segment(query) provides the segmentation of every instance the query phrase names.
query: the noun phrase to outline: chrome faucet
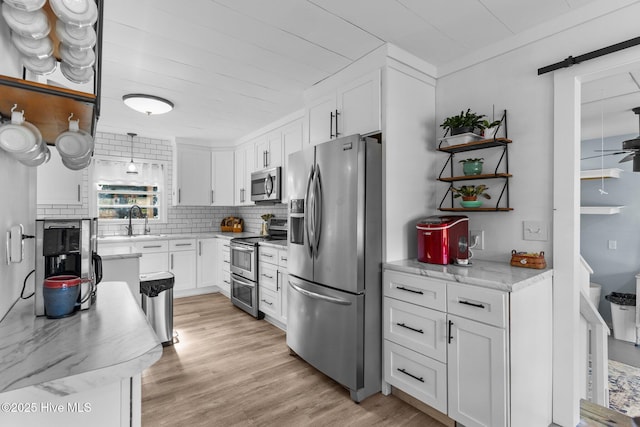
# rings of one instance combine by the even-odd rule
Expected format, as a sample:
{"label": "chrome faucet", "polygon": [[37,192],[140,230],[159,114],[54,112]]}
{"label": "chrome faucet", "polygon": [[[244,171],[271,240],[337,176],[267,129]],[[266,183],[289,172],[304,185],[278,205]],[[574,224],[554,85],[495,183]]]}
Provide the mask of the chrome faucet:
{"label": "chrome faucet", "polygon": [[[132,222],[133,210],[137,208],[138,212],[138,217],[142,215],[142,213],[141,208],[137,205],[133,205],[129,210],[129,223],[127,227],[127,235],[132,237],[133,233],[133,227]],[[150,228],[148,226],[148,218],[146,214],[144,217],[145,221],[144,226],[144,233],[145,235],[149,233],[150,232]]]}

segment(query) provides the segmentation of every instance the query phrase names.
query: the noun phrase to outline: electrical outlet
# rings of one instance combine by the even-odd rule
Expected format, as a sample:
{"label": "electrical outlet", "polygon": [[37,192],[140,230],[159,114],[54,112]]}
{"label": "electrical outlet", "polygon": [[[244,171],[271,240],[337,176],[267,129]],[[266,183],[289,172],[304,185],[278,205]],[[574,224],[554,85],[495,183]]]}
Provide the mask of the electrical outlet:
{"label": "electrical outlet", "polygon": [[617,241],[615,240],[608,240],[608,249],[612,250],[616,250],[617,248]]}
{"label": "electrical outlet", "polygon": [[[484,248],[484,231],[482,230],[470,230],[469,233],[470,240],[469,245],[472,249],[481,250],[485,249]],[[477,238],[477,242],[476,244],[476,240]]]}

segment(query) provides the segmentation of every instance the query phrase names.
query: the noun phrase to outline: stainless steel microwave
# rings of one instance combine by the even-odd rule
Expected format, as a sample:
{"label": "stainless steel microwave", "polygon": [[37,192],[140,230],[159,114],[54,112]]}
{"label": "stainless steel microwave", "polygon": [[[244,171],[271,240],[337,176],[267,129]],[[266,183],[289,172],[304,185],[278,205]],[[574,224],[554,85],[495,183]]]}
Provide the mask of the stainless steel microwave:
{"label": "stainless steel microwave", "polygon": [[279,203],[281,200],[281,167],[276,167],[253,172],[251,175],[251,200],[257,203],[265,202],[274,203]]}

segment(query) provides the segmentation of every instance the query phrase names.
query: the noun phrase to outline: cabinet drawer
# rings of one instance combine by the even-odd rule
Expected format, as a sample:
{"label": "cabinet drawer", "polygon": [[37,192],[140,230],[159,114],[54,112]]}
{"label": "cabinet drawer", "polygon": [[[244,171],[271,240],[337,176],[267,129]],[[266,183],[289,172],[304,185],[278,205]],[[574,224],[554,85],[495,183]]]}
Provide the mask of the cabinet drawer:
{"label": "cabinet drawer", "polygon": [[384,302],[384,338],[442,362],[446,362],[446,313],[422,307],[385,297]]}
{"label": "cabinet drawer", "polygon": [[268,263],[260,262],[259,267],[259,286],[267,288],[275,292],[277,291],[277,267]]}
{"label": "cabinet drawer", "polygon": [[158,241],[136,242],[135,241],[134,245],[137,250],[142,253],[168,252],[169,245],[167,240],[160,240]]}
{"label": "cabinet drawer", "polygon": [[415,275],[386,270],[383,275],[384,291],[384,296],[390,297],[422,306],[442,311],[446,311],[446,282]]}
{"label": "cabinet drawer", "polygon": [[384,339],[384,377],[385,381],[443,413],[447,414],[447,369],[445,364]]}
{"label": "cabinet drawer", "polygon": [[277,316],[278,310],[278,301],[276,292],[271,290],[260,287],[259,290],[259,308],[263,313],[268,314],[272,316]]}
{"label": "cabinet drawer", "polygon": [[259,248],[259,262],[265,262],[277,265],[278,263],[278,250],[274,248],[266,246],[261,245]]}
{"label": "cabinet drawer", "polygon": [[506,327],[508,310],[507,303],[507,293],[495,290],[466,285],[454,284],[448,284],[447,290],[448,298],[447,306],[449,314],[453,314],[473,320],[504,328]]}
{"label": "cabinet drawer", "polygon": [[279,250],[278,253],[278,265],[283,268],[285,269],[287,268],[288,256],[288,251],[286,250]]}
{"label": "cabinet drawer", "polygon": [[173,252],[177,251],[196,250],[196,239],[179,239],[177,240],[173,240],[169,241],[169,249]]}

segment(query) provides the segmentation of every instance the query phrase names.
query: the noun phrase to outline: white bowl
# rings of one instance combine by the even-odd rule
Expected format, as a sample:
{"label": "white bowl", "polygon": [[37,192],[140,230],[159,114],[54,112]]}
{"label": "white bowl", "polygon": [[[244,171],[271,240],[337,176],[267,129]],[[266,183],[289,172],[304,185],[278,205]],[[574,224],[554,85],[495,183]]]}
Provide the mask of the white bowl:
{"label": "white bowl", "polygon": [[53,44],[50,38],[46,37],[39,39],[35,39],[19,35],[18,33],[12,32],[11,37],[14,45],[19,52],[28,57],[35,57],[41,59],[52,56],[53,52]]}
{"label": "white bowl", "polygon": [[94,75],[93,67],[81,68],[76,68],[65,62],[62,62],[60,66],[62,74],[69,80],[75,83],[82,84],[90,82]]}
{"label": "white bowl", "polygon": [[97,4],[92,0],[49,0],[49,3],[55,15],[62,21],[68,24],[75,25],[80,27],[91,26],[97,21],[98,15]]}
{"label": "white bowl", "polygon": [[44,143],[44,148],[42,152],[34,158],[30,159],[18,159],[21,163],[27,166],[31,167],[35,167],[45,163],[50,160],[51,154],[49,148]]}
{"label": "white bowl", "polygon": [[28,156],[37,150],[42,138],[41,134],[37,128],[30,123],[25,121],[21,123],[8,123],[0,126],[0,147],[12,155],[15,156],[23,155]]}
{"label": "white bowl", "polygon": [[61,156],[62,157],[72,161],[77,159],[78,160],[83,159],[85,156],[90,155],[94,147],[94,141],[88,133],[82,130],[69,130],[60,134],[56,139],[55,144]]}
{"label": "white bowl", "polygon": [[59,19],[56,24],[56,34],[61,42],[68,46],[80,49],[91,49],[96,43],[97,37],[95,31],[92,26],[88,26],[80,27],[62,22]]}
{"label": "white bowl", "polygon": [[42,58],[31,56],[21,55],[21,61],[25,68],[26,68],[34,73],[41,75],[47,75],[52,73],[56,70],[57,66],[57,62],[54,57],[50,56]]}
{"label": "white bowl", "polygon": [[46,0],[4,0],[4,2],[9,4],[15,8],[29,12],[37,10],[42,8],[46,2]]}
{"label": "white bowl", "polygon": [[60,43],[59,48],[60,55],[63,62],[65,62],[74,68],[81,69],[87,68],[93,66],[95,62],[95,55],[93,49],[79,49],[71,47],[63,43]]}
{"label": "white bowl", "polygon": [[2,14],[8,26],[15,32],[22,36],[37,39],[46,37],[50,31],[50,26],[46,14],[40,9],[33,11],[27,11],[18,9],[5,2],[2,5]]}

